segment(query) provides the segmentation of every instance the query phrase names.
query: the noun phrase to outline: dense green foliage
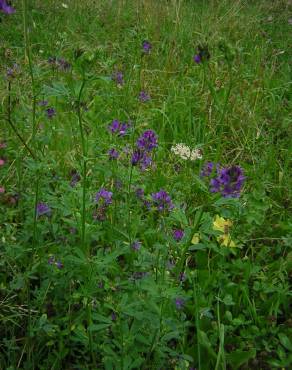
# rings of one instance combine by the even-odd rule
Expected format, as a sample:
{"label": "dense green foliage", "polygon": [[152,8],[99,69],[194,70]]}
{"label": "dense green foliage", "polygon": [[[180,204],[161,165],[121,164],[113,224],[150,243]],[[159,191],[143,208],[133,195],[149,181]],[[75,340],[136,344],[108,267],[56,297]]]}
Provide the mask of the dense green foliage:
{"label": "dense green foliage", "polygon": [[[291,276],[292,272],[292,155],[290,38],[291,34],[291,2],[285,0],[271,1],[209,0],[160,0],[56,1],[13,1],[16,13],[8,15],[0,13],[1,66],[0,97],[0,261],[0,369],[199,369],[288,369],[292,364]],[[224,197],[218,192],[211,192],[208,178],[200,175],[206,161],[219,163],[223,166],[241,166],[246,178],[239,198]],[[159,144],[151,149],[152,165],[144,169],[130,163],[138,139],[146,130],[155,130]],[[203,154],[201,159],[183,160],[170,149],[177,143],[183,143]],[[157,208],[153,195],[163,188],[170,197],[163,212]],[[108,127],[114,119],[129,123],[125,135],[111,133]],[[102,189],[112,192],[112,199],[101,198],[95,195]],[[113,148],[120,153],[118,159],[109,159],[108,151]],[[192,58],[202,50],[202,59],[197,64]],[[151,98],[143,102],[139,97],[142,90]],[[146,39],[152,44],[150,51],[142,46]],[[123,81],[119,81],[118,72],[122,72]]]}

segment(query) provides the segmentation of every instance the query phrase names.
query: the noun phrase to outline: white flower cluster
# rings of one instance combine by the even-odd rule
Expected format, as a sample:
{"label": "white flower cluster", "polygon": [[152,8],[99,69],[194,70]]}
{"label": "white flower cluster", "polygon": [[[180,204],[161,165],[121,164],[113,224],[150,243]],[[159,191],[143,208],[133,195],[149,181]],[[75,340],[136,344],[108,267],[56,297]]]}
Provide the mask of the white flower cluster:
{"label": "white flower cluster", "polygon": [[198,159],[202,159],[202,153],[200,149],[192,149],[186,145],[182,143],[180,143],[171,147],[171,152],[172,152],[176,155],[185,160],[191,160],[193,161]]}

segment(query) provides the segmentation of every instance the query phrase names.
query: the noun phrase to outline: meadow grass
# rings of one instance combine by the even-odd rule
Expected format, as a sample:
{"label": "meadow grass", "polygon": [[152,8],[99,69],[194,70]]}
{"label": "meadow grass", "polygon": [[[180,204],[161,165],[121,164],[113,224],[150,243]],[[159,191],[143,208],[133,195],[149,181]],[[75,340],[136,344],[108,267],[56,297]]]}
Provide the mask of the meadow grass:
{"label": "meadow grass", "polygon": [[[286,0],[270,1],[161,0],[55,1],[12,1],[16,13],[0,14],[1,66],[0,107],[0,326],[1,334],[0,369],[251,369],[288,369],[292,364],[291,272],[292,268],[291,73],[291,2]],[[229,169],[243,171],[245,180],[238,180],[239,192],[224,194],[215,184]],[[180,142],[194,150],[196,161],[181,159],[172,148]],[[206,177],[206,163],[214,169]],[[141,91],[150,97],[142,102]],[[147,40],[151,50],[142,44]]]}

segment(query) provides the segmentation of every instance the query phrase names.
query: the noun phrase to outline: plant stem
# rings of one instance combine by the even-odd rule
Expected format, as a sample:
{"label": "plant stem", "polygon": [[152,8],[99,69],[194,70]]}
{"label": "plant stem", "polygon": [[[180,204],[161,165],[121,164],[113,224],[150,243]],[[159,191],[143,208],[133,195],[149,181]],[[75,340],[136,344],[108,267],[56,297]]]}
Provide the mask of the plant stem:
{"label": "plant stem", "polygon": [[33,103],[32,112],[32,134],[33,144],[35,139],[36,129],[36,92],[35,83],[32,64],[32,60],[30,46],[30,41],[28,31],[28,27],[27,6],[27,0],[22,0],[23,8],[23,24],[24,32],[25,54],[25,62],[28,61],[29,71],[31,81],[32,95],[32,105]]}
{"label": "plant stem", "polygon": [[86,181],[87,165],[87,161],[86,157],[87,153],[86,145],[85,141],[84,132],[82,121],[81,106],[81,99],[82,95],[85,85],[86,81],[84,75],[83,78],[81,86],[79,91],[77,104],[78,116],[79,128],[81,140],[82,156],[82,186],[83,190],[82,195],[82,199],[81,232],[81,242],[83,250],[85,250],[85,244],[86,234],[85,230],[86,214]]}

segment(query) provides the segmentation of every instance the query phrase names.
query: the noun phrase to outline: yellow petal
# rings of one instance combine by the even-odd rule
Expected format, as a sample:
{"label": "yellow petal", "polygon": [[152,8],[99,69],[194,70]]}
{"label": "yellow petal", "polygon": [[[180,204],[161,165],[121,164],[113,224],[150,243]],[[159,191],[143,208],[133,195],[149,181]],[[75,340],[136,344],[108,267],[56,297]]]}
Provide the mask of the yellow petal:
{"label": "yellow petal", "polygon": [[191,243],[194,244],[198,244],[200,239],[199,237],[199,233],[195,233],[192,238]]}
{"label": "yellow petal", "polygon": [[223,235],[219,237],[218,236],[217,240],[220,244],[221,246],[232,247],[232,248],[237,246],[235,244],[232,240],[230,236],[231,235]]}
{"label": "yellow petal", "polygon": [[226,220],[218,215],[216,215],[213,224],[213,229],[216,230],[220,231],[224,233],[226,229],[232,226],[232,221],[231,221],[227,219]]}

